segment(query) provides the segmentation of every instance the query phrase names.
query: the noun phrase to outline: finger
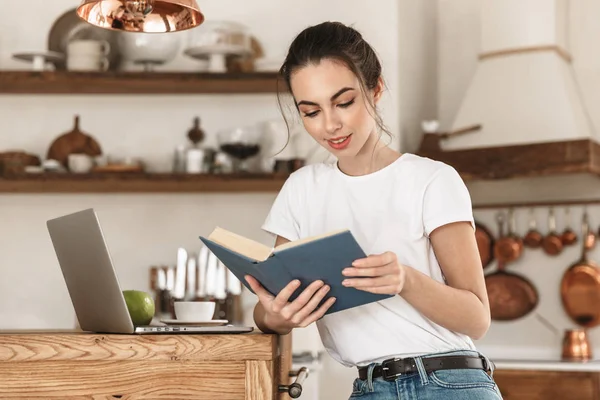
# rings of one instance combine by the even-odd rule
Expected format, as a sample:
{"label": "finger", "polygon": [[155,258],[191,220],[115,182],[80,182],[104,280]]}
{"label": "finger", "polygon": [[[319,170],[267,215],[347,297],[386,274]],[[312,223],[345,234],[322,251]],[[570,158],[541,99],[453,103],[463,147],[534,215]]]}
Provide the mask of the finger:
{"label": "finger", "polygon": [[255,278],[250,275],[246,275],[245,278],[251,288],[254,292],[259,298],[259,300],[263,301],[263,302],[272,300],[275,297],[265,289]]}
{"label": "finger", "polygon": [[358,277],[375,277],[379,276],[390,275],[396,272],[395,264],[391,263],[384,266],[365,268],[345,268],[342,272],[343,276]]}
{"label": "finger", "polygon": [[391,252],[387,252],[382,254],[376,255],[371,255],[365,258],[355,260],[352,264],[353,267],[363,268],[366,267],[374,267],[386,265],[394,261],[395,257],[395,254]]}
{"label": "finger", "polygon": [[390,286],[386,286],[368,287],[358,288],[358,287],[355,289],[359,290],[376,294],[398,294],[401,292],[402,288],[397,285],[394,285]]}
{"label": "finger", "polygon": [[319,305],[325,297],[330,290],[329,285],[324,285],[312,296],[306,305],[299,310],[294,313],[291,319],[293,323],[298,324],[300,323],[314,311]]}
{"label": "finger", "polygon": [[272,311],[278,313],[287,305],[289,299],[296,290],[300,285],[300,280],[293,280],[280,291],[274,299],[272,303]]}
{"label": "finger", "polygon": [[346,279],[342,281],[342,285],[349,287],[362,288],[394,285],[398,283],[398,280],[394,276],[388,275],[387,276],[383,276],[371,278],[364,278]]}
{"label": "finger", "polygon": [[307,327],[307,326],[323,317],[329,308],[335,303],[336,299],[337,298],[333,297],[329,299],[319,308],[319,309],[311,314],[303,321],[299,324],[299,327]]}
{"label": "finger", "polygon": [[293,317],[297,313],[307,304],[316,292],[324,286],[324,282],[320,280],[311,283],[292,303],[288,303],[281,311],[282,317],[289,319]]}

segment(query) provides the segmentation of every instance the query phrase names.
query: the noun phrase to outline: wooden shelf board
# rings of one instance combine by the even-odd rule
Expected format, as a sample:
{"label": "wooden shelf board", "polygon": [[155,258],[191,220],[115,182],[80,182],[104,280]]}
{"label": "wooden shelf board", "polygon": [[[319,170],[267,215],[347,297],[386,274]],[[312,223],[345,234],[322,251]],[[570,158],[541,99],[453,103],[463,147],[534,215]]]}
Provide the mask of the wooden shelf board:
{"label": "wooden shelf board", "polygon": [[58,71],[13,71],[5,70],[0,72],[0,94],[232,94],[277,93],[277,73],[187,73],[141,72],[80,72]]}
{"label": "wooden shelf board", "polygon": [[160,173],[134,174],[117,173],[97,174],[60,174],[34,174],[4,178],[0,178],[0,193],[183,193],[188,192],[221,193],[275,192],[279,191],[283,185],[286,177],[271,174],[215,175],[164,174]]}
{"label": "wooden shelf board", "polygon": [[600,145],[591,139],[580,139],[578,140],[562,141],[532,144],[491,147],[461,150],[420,152],[419,154],[451,165],[457,170],[464,180],[490,180],[553,175],[557,174],[588,173],[600,175]]}

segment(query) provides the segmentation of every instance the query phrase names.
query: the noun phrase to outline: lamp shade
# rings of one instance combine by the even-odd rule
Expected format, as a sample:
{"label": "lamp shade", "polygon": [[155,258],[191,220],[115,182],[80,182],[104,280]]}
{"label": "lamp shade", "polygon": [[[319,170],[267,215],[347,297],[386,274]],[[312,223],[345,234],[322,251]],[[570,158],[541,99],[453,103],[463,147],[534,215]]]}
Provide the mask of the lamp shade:
{"label": "lamp shade", "polygon": [[164,33],[181,31],[196,27],[205,20],[195,0],[83,0],[77,10],[78,16],[87,22],[98,27],[120,31],[154,33]]}

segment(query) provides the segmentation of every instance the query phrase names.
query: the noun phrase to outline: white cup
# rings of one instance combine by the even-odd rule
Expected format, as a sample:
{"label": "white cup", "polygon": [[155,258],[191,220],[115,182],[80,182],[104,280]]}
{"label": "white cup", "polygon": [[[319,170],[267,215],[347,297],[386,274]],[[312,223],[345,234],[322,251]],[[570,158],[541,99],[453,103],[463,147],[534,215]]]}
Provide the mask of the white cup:
{"label": "white cup", "polygon": [[111,48],[109,42],[101,40],[75,40],[68,43],[67,48],[67,53],[70,57],[71,55],[75,56],[107,56],[109,53]]}
{"label": "white cup", "polygon": [[68,159],[68,163],[69,171],[76,173],[86,173],[90,172],[94,165],[94,161],[92,157],[91,157],[86,154],[77,154],[69,154]]}
{"label": "white cup", "polygon": [[215,302],[209,301],[176,301],[174,304],[174,309],[176,318],[181,321],[197,322],[208,321],[212,320],[215,312]]}
{"label": "white cup", "polygon": [[105,71],[109,68],[110,64],[109,60],[103,56],[73,56],[69,55],[67,59],[67,69],[73,71]]}

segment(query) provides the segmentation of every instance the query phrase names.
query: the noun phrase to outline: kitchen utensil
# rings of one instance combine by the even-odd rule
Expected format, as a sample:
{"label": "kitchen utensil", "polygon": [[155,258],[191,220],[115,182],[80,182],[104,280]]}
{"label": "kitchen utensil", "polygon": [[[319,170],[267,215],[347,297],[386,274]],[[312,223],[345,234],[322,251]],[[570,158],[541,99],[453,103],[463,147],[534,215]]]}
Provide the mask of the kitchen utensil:
{"label": "kitchen utensil", "polygon": [[227,313],[227,284],[226,280],[227,272],[225,266],[217,259],[217,272],[215,294],[216,309],[215,310],[214,318],[219,319],[230,319],[230,317]]}
{"label": "kitchen utensil", "polygon": [[529,229],[523,238],[524,246],[531,248],[538,248],[542,245],[543,236],[537,229],[537,222],[534,214],[534,210],[532,207],[529,212],[530,213],[529,222]]}
{"label": "kitchen utensil", "polygon": [[572,330],[566,330],[564,334],[562,345],[562,359],[566,361],[586,361],[592,359],[592,348],[589,341],[586,329],[574,329]]}
{"label": "kitchen utensil", "polygon": [[13,58],[15,59],[32,63],[32,69],[35,71],[41,71],[45,70],[48,63],[54,65],[56,70],[56,66],[64,62],[65,58],[64,54],[52,51],[40,51],[38,52],[25,52],[17,53],[13,54]]}
{"label": "kitchen utensil", "polygon": [[490,265],[494,258],[494,250],[495,240],[491,232],[485,225],[481,223],[476,221],[475,224],[475,235],[479,252],[480,257],[481,259],[482,267],[485,268]]}
{"label": "kitchen utensil", "polygon": [[161,34],[131,33],[127,33],[118,35],[117,43],[119,47],[119,51],[122,55],[122,60],[124,64],[134,64],[143,65],[146,72],[152,71],[154,66],[165,64],[173,60],[177,55],[181,46],[181,36],[165,33]]}
{"label": "kitchen utensil", "polygon": [[[506,321],[518,319],[528,314],[535,309],[538,303],[539,297],[537,290],[529,280],[521,276],[505,270],[505,260],[501,257],[497,259],[497,271],[485,277],[486,287],[490,303],[491,319],[499,321]],[[500,231],[503,229],[504,219],[501,217],[497,217]]]}
{"label": "kitchen utensil", "polygon": [[566,206],[565,212],[565,216],[566,226],[561,236],[561,239],[563,246],[568,246],[574,244],[577,240],[577,235],[571,228],[570,212],[570,208]]}
{"label": "kitchen utensil", "polygon": [[562,278],[560,288],[563,307],[570,318],[579,325],[587,328],[597,326],[600,322],[600,267],[594,262],[588,259],[587,253],[594,244],[589,235],[589,225],[587,212],[584,211],[582,225],[582,236],[589,239],[583,240],[582,253],[580,259],[566,270]]}
{"label": "kitchen utensil", "polygon": [[193,28],[201,24],[204,19],[196,0],[122,0],[118,1],[110,0],[83,0],[77,10],[77,14],[85,21],[102,28],[131,32],[137,32],[156,33],[181,31]]}
{"label": "kitchen utensil", "polygon": [[234,325],[243,323],[244,318],[242,296],[241,298],[242,290],[242,285],[238,278],[228,269],[226,267],[227,273],[227,291],[228,293],[226,301],[226,306],[228,318]]}
{"label": "kitchen utensil", "polygon": [[79,154],[86,154],[93,157],[103,154],[102,153],[101,147],[95,139],[89,135],[82,132],[79,127],[80,118],[76,115],[73,130],[58,137],[51,145],[47,154],[47,159],[53,159],[58,161],[66,168],[68,168],[68,159],[69,155],[74,153]]}
{"label": "kitchen utensil", "polygon": [[505,264],[503,260],[498,260],[497,271],[485,277],[487,291],[490,303],[491,319],[499,321],[506,321],[515,320],[525,316],[535,309],[538,303],[539,296],[537,291],[533,284],[527,279],[521,276],[505,270]]}
{"label": "kitchen utensil", "polygon": [[[107,57],[110,65],[108,69],[112,70],[116,69],[120,63],[121,57],[117,44],[118,32],[100,28],[81,20],[77,15],[75,7],[62,14],[55,22],[50,29],[48,36],[48,50],[66,55],[69,42],[77,40],[92,40],[107,41],[110,45],[110,50]],[[54,62],[57,70],[66,70],[66,59]]]}
{"label": "kitchen utensil", "polygon": [[549,213],[549,217],[548,222],[549,232],[543,239],[542,243],[542,247],[546,254],[554,256],[559,254],[562,252],[563,246],[562,240],[560,235],[556,231],[556,222],[553,208],[550,206]]}
{"label": "kitchen utensil", "polygon": [[197,268],[196,257],[192,254],[190,254],[187,264],[186,285],[186,291],[184,299],[190,301],[195,300],[196,290],[196,282]]}
{"label": "kitchen utensil", "polygon": [[[206,294],[207,300],[215,302],[217,293],[218,275],[218,260],[214,253],[210,252],[209,251],[206,272]],[[213,319],[217,317],[213,315]]]}
{"label": "kitchen utensil", "polygon": [[187,263],[188,255],[185,249],[180,247],[177,251],[176,277],[175,284],[174,295],[175,299],[183,299],[185,295],[186,283],[186,275]]}
{"label": "kitchen utensil", "polygon": [[[499,238],[496,240],[494,248],[494,255],[496,259],[501,260],[505,263],[512,262],[519,258],[522,252],[523,244],[522,240],[510,229],[508,234],[505,237],[503,230],[505,219],[504,213],[500,212],[495,216],[498,223],[499,231]],[[514,216],[512,210],[509,210],[509,218],[512,223]]]}
{"label": "kitchen utensil", "polygon": [[206,275],[208,259],[209,251],[208,247],[202,246],[199,252],[197,264],[198,266],[197,285],[196,300],[204,300],[207,294],[206,291]]}

